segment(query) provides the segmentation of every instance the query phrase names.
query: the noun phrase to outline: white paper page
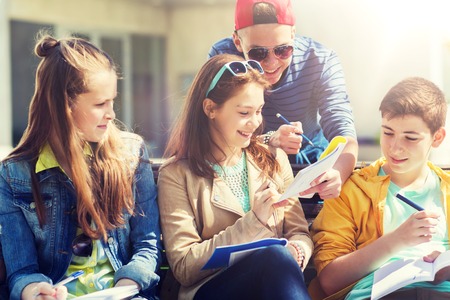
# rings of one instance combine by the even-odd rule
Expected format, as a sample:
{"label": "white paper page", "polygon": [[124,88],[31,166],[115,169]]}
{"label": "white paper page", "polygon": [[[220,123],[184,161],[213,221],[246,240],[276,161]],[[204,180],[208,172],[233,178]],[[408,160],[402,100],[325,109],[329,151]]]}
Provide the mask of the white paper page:
{"label": "white paper page", "polygon": [[434,274],[438,272],[441,269],[445,267],[450,265],[450,250],[447,251],[442,253],[438,256],[438,257],[434,262]]}
{"label": "white paper page", "polygon": [[94,300],[100,299],[105,300],[119,300],[126,299],[139,293],[138,289],[134,286],[119,286],[121,287],[117,287],[109,288],[104,290],[91,293],[83,296],[77,297],[76,296],[75,300],[82,300],[80,299],[87,300],[89,299]]}
{"label": "white paper page", "polygon": [[[293,181],[286,190],[281,196],[279,200],[280,201],[294,196],[298,196],[299,193],[309,188],[312,181],[325,172],[332,168],[335,163],[342,152],[346,144],[339,144],[329,155],[313,164],[299,171],[295,177]],[[302,196],[302,198],[311,198],[313,194]]]}
{"label": "white paper page", "polygon": [[231,266],[247,256],[248,255],[257,250],[261,249],[260,247],[258,248],[251,249],[240,251],[230,253],[229,266]]}
{"label": "white paper page", "polygon": [[432,264],[425,262],[424,262],[422,258],[416,260],[410,259],[396,261],[377,270],[374,274],[374,283],[372,289],[371,299],[378,299],[400,288],[415,282],[432,280],[434,277],[432,273]]}

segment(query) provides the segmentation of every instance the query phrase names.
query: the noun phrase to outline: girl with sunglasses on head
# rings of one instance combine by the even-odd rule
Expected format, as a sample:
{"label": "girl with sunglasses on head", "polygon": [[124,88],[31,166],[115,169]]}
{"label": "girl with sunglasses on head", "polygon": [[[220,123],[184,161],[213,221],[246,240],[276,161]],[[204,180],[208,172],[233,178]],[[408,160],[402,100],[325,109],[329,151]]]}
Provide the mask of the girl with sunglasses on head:
{"label": "girl with sunglasses on head", "polygon": [[[160,259],[160,242],[159,213],[156,200],[157,192],[146,147],[140,136],[120,130],[114,121],[115,115],[113,108],[114,99],[117,95],[117,72],[114,63],[107,54],[87,41],[78,38],[56,39],[43,32],[35,47],[35,53],[41,60],[37,69],[35,92],[30,104],[28,125],[18,145],[0,164],[0,211],[1,241],[11,299],[66,299],[113,287],[131,285],[140,290],[142,295],[150,299],[160,278],[156,273]],[[78,279],[61,286],[55,285],[74,272],[85,271]]]}
{"label": "girl with sunglasses on head", "polygon": [[[170,135],[165,154],[169,158],[160,168],[158,179],[158,198],[163,235],[167,258],[175,277],[181,284],[179,299],[309,299],[302,271],[311,256],[312,244],[303,210],[297,198],[290,198],[279,202],[280,195],[294,179],[287,156],[283,151],[268,147],[255,139],[261,130],[263,122],[261,112],[264,102],[264,93],[268,86],[259,63],[255,61],[246,61],[235,55],[218,55],[206,62],[195,78],[181,112]],[[287,238],[287,247],[278,245],[260,249],[227,268],[201,270],[212,254],[216,247],[257,241],[264,238]]]}

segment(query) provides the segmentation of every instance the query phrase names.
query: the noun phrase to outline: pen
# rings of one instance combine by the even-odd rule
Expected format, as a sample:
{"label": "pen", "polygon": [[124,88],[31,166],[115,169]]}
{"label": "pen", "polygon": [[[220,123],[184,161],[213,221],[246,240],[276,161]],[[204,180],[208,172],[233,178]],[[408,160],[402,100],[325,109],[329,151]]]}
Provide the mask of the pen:
{"label": "pen", "polygon": [[396,196],[397,198],[414,208],[419,211],[423,211],[425,209],[415,203],[408,199],[402,195],[397,193]]}
{"label": "pen", "polygon": [[[55,284],[53,287],[56,288],[60,286],[64,285],[76,279],[85,273],[81,270],[76,272],[75,272],[71,274],[66,278]],[[41,294],[38,292],[33,295],[35,298]]]}
{"label": "pen", "polygon": [[[276,116],[282,120],[288,125],[292,125],[291,124],[284,116],[279,113],[277,113]],[[304,139],[312,146],[314,146],[314,145],[311,140],[304,135],[305,134],[300,134],[303,138]]]}
{"label": "pen", "polygon": [[71,274],[66,278],[63,280],[59,282],[54,285],[55,288],[66,284],[76,279],[85,273],[83,272],[85,271],[78,271]]}

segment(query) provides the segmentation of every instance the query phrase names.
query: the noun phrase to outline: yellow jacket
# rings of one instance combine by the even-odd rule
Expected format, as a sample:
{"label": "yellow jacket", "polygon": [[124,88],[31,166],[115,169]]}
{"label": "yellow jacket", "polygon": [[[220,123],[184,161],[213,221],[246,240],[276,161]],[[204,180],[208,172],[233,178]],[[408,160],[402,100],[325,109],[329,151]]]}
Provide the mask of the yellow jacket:
{"label": "yellow jacket", "polygon": [[[277,237],[300,241],[306,252],[305,267],[311,255],[313,246],[308,229],[308,225],[298,198],[290,198],[290,205],[276,210],[269,220],[267,226],[262,224],[251,210],[245,214],[239,202],[224,181],[219,178],[211,179],[196,176],[190,170],[186,160],[176,161],[169,159],[160,167],[158,179],[158,198],[163,236],[168,261],[174,276],[181,284],[179,299],[192,299],[200,286],[217,274],[221,270],[200,270],[210,257],[217,246],[229,245],[254,241],[262,238]],[[276,155],[281,167],[281,172],[271,180],[281,194],[293,180],[293,173],[286,155],[283,151],[279,150]],[[253,160],[247,154],[247,161],[250,203],[252,206],[255,192],[266,179]]]}
{"label": "yellow jacket", "polygon": [[[315,219],[311,229],[315,248],[314,253],[314,262],[318,275],[323,270],[325,266],[336,258],[352,252],[371,243],[383,235],[383,213],[390,180],[390,176],[377,176],[381,166],[385,163],[385,159],[381,158],[369,166],[355,171],[343,186],[339,198],[325,200],[323,208]],[[429,162],[428,165],[441,179],[442,202],[446,212],[450,210],[450,205],[447,200],[450,196],[450,175],[438,167]],[[450,232],[450,223],[447,219],[448,232]]]}

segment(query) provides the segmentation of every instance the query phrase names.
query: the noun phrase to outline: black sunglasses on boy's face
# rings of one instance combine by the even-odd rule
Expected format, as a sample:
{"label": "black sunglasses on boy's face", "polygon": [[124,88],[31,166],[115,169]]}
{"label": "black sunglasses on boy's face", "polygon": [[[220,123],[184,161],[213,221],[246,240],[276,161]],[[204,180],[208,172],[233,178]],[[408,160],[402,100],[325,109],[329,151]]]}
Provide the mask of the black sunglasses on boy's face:
{"label": "black sunglasses on boy's face", "polygon": [[282,59],[286,59],[290,57],[292,55],[293,51],[293,46],[291,45],[278,45],[280,46],[270,47],[272,48],[264,47],[257,47],[250,49],[247,53],[249,59],[252,59],[257,61],[261,61],[265,59],[268,55],[271,50],[277,58]]}

